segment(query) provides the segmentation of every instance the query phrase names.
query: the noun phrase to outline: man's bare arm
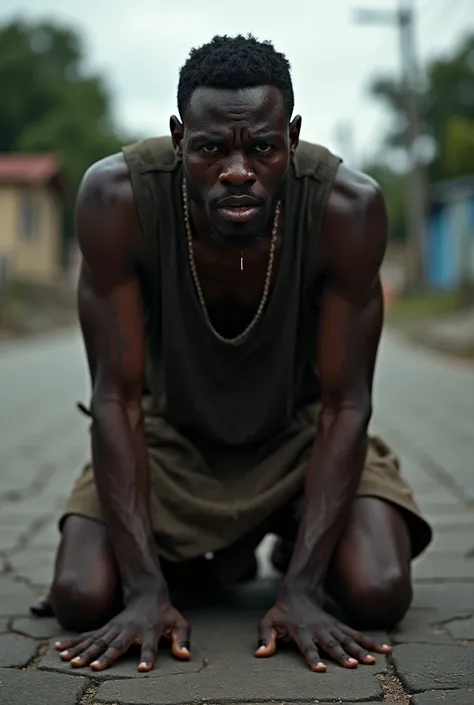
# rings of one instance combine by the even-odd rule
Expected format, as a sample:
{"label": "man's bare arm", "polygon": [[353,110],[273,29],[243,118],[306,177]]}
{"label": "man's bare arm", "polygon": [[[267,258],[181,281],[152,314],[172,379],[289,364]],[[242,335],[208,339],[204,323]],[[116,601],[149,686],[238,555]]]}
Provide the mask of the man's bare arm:
{"label": "man's bare arm", "polygon": [[323,296],[317,346],[317,355],[322,393],[322,409],[319,429],[307,471],[305,495],[305,510],[292,561],[286,579],[290,583],[307,583],[314,595],[321,590],[329,562],[347,520],[349,511],[361,478],[367,447],[367,430],[372,411],[372,386],[375,363],[383,321],[383,303],[379,273],[387,242],[387,220],[383,198],[376,185],[364,176],[360,184],[345,180],[343,170],[341,186],[336,185],[327,213],[323,240],[329,275],[328,286]]}
{"label": "man's bare arm", "polygon": [[265,657],[274,653],[278,634],[289,634],[297,644],[313,671],[326,671],[326,665],[320,660],[323,651],[346,667],[353,668],[359,663],[372,664],[375,660],[369,650],[388,654],[390,647],[356,632],[323,610],[323,586],[329,562],[346,522],[361,477],[367,446],[367,430],[371,414],[372,382],[383,316],[379,270],[386,247],[387,227],[384,202],[376,186],[366,177],[349,174],[343,168],[339,173],[329,204],[322,241],[327,265],[328,283],[323,296],[317,343],[317,354],[322,392],[322,409],[319,427],[307,469],[303,515],[290,565],[275,606],[266,614],[259,627],[260,645],[256,655]]}
{"label": "man's bare arm", "polygon": [[79,315],[89,362],[92,382],[91,412],[92,416],[92,450],[95,480],[111,543],[119,568],[126,596],[138,590],[148,583],[160,583],[162,579],[150,519],[148,463],[142,418],[141,401],[144,367],[144,326],[141,293],[136,268],[140,247],[140,229],[125,165],[115,156],[109,166],[97,165],[86,174],[78,195],[76,213],[77,236],[83,259],[78,292]]}

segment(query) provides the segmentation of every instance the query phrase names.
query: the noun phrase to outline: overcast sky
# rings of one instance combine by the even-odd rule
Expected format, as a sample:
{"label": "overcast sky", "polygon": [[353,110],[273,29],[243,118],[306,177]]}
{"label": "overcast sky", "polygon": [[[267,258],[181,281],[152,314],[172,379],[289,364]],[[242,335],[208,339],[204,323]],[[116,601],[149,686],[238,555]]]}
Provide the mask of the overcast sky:
{"label": "overcast sky", "polygon": [[[192,46],[200,45],[216,34],[252,33],[260,39],[271,39],[278,50],[285,52],[291,63],[297,110],[303,117],[303,138],[325,144],[356,165],[362,156],[373,152],[387,124],[387,113],[367,95],[367,86],[376,73],[396,74],[399,68],[398,35],[394,28],[361,26],[354,23],[352,11],[357,7],[395,8],[397,0],[242,0],[233,3],[220,0],[182,0],[174,2],[161,0],[0,0],[0,23],[21,15],[28,18],[54,18],[69,22],[82,32],[86,45],[88,64],[105,75],[114,96],[117,120],[128,131],[142,135],[167,134],[169,116],[176,111],[176,88],[179,69]],[[474,31],[474,0],[413,0],[418,11],[417,36],[421,62],[432,56],[449,53],[466,32]],[[342,147],[335,132],[340,124],[348,124],[353,134],[353,148]]]}

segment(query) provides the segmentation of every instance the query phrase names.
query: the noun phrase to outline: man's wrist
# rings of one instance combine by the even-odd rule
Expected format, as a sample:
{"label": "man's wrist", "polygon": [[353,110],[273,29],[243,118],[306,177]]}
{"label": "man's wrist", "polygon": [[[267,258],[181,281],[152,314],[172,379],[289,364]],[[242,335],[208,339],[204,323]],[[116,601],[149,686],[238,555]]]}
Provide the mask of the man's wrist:
{"label": "man's wrist", "polygon": [[324,594],[323,585],[321,581],[312,580],[305,576],[295,576],[288,574],[283,580],[278,593],[278,599],[284,601],[291,599],[293,600],[299,596],[309,597],[319,604],[324,600]]}
{"label": "man's wrist", "polygon": [[162,574],[160,574],[136,577],[135,579],[130,579],[123,583],[123,592],[125,604],[133,600],[148,595],[158,598],[169,599],[169,591],[168,586]]}

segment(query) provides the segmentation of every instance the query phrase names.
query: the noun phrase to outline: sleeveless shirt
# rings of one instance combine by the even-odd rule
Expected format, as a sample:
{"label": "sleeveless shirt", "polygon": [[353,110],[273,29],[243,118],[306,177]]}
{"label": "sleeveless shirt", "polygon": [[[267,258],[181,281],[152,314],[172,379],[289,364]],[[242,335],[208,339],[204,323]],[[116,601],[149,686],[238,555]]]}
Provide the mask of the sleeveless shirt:
{"label": "sleeveless shirt", "polygon": [[181,189],[183,174],[182,163],[177,159],[169,136],[143,140],[123,148],[144,238],[145,258],[140,273],[146,322],[146,345],[147,355],[145,393],[151,396],[153,411],[189,437],[201,437],[208,442],[224,446],[243,447],[267,440],[290,424],[298,411],[318,398],[319,388],[315,357],[319,302],[324,276],[318,261],[318,246],[326,206],[340,160],[323,146],[301,141],[289,166],[283,200],[284,232],[280,263],[266,306],[258,323],[238,345],[231,345],[218,339],[206,322],[195,288],[189,264]]}

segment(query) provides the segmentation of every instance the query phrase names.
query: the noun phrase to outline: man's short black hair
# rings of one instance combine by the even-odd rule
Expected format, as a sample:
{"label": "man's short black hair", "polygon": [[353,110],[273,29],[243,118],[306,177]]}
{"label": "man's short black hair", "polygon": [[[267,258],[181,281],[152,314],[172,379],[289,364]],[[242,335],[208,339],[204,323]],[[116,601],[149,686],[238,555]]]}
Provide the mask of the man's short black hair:
{"label": "man's short black hair", "polygon": [[289,62],[283,53],[277,52],[270,41],[259,42],[253,35],[230,37],[226,35],[215,37],[209,42],[198,48],[192,49],[186,62],[180,70],[178,89],[178,107],[182,120],[194,90],[203,86],[227,89],[234,89],[265,85],[275,86],[281,90],[290,120],[294,106],[294,97]]}

